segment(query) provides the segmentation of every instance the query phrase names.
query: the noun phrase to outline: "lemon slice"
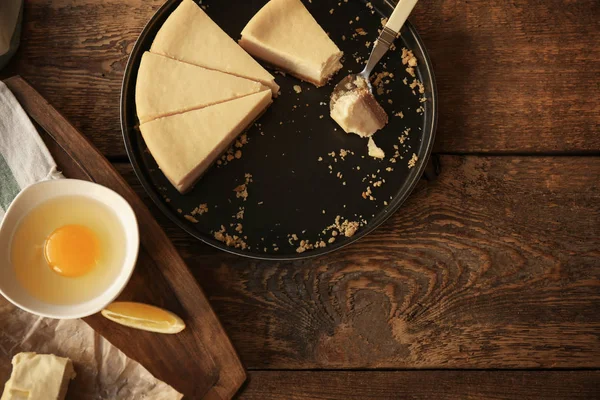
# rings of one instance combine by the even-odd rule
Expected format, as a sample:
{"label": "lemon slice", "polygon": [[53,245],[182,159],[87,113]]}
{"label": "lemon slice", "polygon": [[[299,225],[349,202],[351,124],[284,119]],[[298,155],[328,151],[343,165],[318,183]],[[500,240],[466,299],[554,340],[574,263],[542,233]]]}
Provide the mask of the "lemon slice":
{"label": "lemon slice", "polygon": [[101,314],[108,319],[117,323],[130,327],[153,332],[169,334],[174,334],[182,331],[185,327],[184,321],[179,317],[173,313],[164,309],[146,304],[133,302],[113,302],[100,312]]}

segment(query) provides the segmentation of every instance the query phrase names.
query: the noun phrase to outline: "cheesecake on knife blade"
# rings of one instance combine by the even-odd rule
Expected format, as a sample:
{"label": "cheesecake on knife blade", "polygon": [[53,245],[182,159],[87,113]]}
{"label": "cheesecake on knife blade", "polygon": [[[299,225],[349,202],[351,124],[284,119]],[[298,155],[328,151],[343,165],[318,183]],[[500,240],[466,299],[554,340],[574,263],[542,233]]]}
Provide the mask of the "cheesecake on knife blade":
{"label": "cheesecake on knife blade", "polygon": [[344,85],[347,86],[341,90],[334,92],[331,98],[330,109],[330,117],[335,120],[346,133],[354,133],[362,137],[370,137],[378,130],[383,128],[388,123],[388,117],[386,112],[377,101],[371,92],[365,79],[359,76]]}

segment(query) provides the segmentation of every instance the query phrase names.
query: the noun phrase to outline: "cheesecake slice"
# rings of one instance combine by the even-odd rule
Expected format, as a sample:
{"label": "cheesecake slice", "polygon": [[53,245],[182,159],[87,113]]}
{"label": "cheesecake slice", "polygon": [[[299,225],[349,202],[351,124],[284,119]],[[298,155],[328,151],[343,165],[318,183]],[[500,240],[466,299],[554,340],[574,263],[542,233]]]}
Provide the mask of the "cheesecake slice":
{"label": "cheesecake slice", "polygon": [[136,100],[137,114],[141,124],[157,118],[200,108],[230,100],[266,90],[269,88],[258,82],[228,74],[185,63],[160,55],[147,52],[142,56],[136,84]]}
{"label": "cheesecake slice", "polygon": [[330,117],[335,120],[346,133],[354,133],[362,137],[370,137],[378,130],[383,128],[387,124],[388,120],[387,114],[370,91],[365,80],[357,76],[355,81],[348,84],[348,89],[332,95],[330,107]]}
{"label": "cheesecake slice", "polygon": [[323,86],[342,67],[341,60],[343,53],[328,36],[300,0],[271,0],[259,10],[243,29],[239,43],[247,52],[301,79],[312,83],[318,87]]}
{"label": "cheesecake slice", "polygon": [[279,89],[273,76],[259,64],[218,26],[202,9],[191,0],[183,0],[177,8],[167,19],[158,32],[151,47],[150,52],[162,55],[202,67],[219,71],[260,82],[271,88],[275,97]]}
{"label": "cheesecake slice", "polygon": [[59,357],[49,354],[38,354],[31,352],[24,352],[14,356],[12,360],[13,369],[10,378],[5,385],[1,400],[64,400],[66,395],[69,383],[76,375],[71,361],[67,358]]}
{"label": "cheesecake slice", "polygon": [[235,138],[260,116],[265,109],[270,105],[272,96],[271,89],[226,102],[200,109],[157,119],[140,125],[140,130],[150,152],[156,161],[159,167],[172,184],[182,193],[187,192],[210,166],[230,145]]}

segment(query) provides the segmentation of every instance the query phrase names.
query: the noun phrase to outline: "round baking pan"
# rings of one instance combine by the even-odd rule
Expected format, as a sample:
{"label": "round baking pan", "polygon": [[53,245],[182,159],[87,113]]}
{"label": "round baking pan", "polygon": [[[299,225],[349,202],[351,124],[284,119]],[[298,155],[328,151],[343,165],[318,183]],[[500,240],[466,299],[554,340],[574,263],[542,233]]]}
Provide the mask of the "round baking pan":
{"label": "round baking pan", "polygon": [[[148,151],[140,133],[135,104],[135,90],[137,73],[143,52],[149,50],[156,33],[181,0],[168,0],[154,15],[142,32],[131,53],[124,76],[121,99],[121,122],[125,146],[134,169],[143,186],[159,209],[189,234],[214,247],[243,256],[262,259],[297,259],[320,255],[336,250],[357,240],[372,231],[398,209],[412,191],[424,170],[433,146],[437,112],[436,87],[430,61],[422,41],[413,26],[407,22],[395,44],[396,50],[388,52],[373,74],[392,73],[380,75],[381,87],[376,97],[389,115],[389,124],[373,137],[386,154],[385,159],[380,160],[367,156],[367,141],[353,134],[345,134],[329,116],[329,97],[335,84],[348,73],[361,70],[381,27],[381,19],[391,12],[388,2],[345,0],[304,2],[311,13],[344,53],[343,68],[328,85],[318,88],[285,74],[274,74],[282,91],[270,107],[247,132],[248,143],[239,149],[242,156],[211,167],[190,192],[182,196],[167,180]],[[202,6],[210,17],[235,40],[249,19],[264,5],[265,0],[233,1],[204,1]],[[414,71],[424,90],[421,94],[402,61],[402,47],[412,50],[418,61]],[[335,227],[336,222],[359,222],[359,229],[349,238]],[[228,245],[214,238],[226,235],[240,237]],[[247,199],[233,190],[247,182]]]}

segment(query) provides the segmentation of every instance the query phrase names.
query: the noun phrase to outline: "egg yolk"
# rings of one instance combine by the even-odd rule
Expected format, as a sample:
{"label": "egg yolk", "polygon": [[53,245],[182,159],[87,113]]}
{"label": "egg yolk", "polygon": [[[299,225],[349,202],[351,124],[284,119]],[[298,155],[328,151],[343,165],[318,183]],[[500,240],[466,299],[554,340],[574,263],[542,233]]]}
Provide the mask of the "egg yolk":
{"label": "egg yolk", "polygon": [[44,252],[46,260],[51,269],[62,276],[69,277],[78,277],[86,274],[95,266],[100,255],[100,246],[99,241],[95,233],[87,227],[79,225],[65,225],[53,231],[47,239],[45,243]]}

